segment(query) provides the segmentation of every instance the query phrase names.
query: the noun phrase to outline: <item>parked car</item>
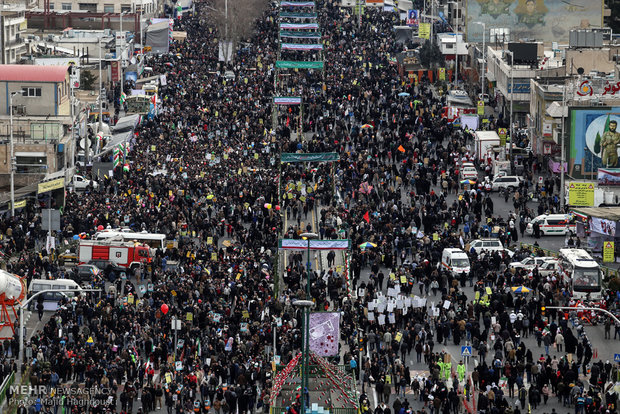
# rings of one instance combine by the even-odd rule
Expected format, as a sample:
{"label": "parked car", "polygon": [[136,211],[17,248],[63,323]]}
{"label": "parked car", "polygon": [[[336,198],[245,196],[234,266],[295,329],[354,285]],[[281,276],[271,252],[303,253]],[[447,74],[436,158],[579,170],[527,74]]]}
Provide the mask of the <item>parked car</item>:
{"label": "parked car", "polygon": [[[86,190],[91,183],[91,180],[88,179],[80,175],[74,175],[72,181],[72,185],[75,191],[79,191]],[[93,189],[97,189],[98,187],[98,183],[94,181],[92,181],[92,185]]]}
{"label": "parked car", "polygon": [[92,281],[94,277],[101,274],[103,271],[96,266],[91,264],[80,264],[76,268],[77,277],[79,281]]}
{"label": "parked car", "polygon": [[558,273],[559,275],[560,269],[559,260],[552,260],[554,261],[549,261],[542,264],[538,267],[538,271],[541,277],[546,277],[554,273]]}
{"label": "parked car", "polygon": [[531,257],[527,257],[520,261],[510,263],[508,267],[516,269],[523,268],[529,270],[533,269],[547,262],[551,261],[558,260],[553,257],[535,257],[529,256]]}
{"label": "parked car", "polygon": [[469,179],[472,180],[477,180],[478,178],[478,172],[474,166],[472,165],[464,165],[460,172],[461,178],[461,180]]}
{"label": "parked car", "polygon": [[498,191],[502,189],[509,189],[512,191],[518,188],[520,183],[523,179],[519,176],[505,176],[499,177],[494,179],[492,183],[492,191]]}
{"label": "parked car", "polygon": [[59,254],[58,259],[59,265],[62,266],[69,266],[76,265],[78,262],[77,254],[75,252],[71,252],[67,251],[67,252]]}
{"label": "parked car", "polygon": [[483,251],[490,252],[497,251],[502,252],[508,255],[508,257],[512,257],[514,253],[507,249],[505,249],[502,243],[499,239],[478,239],[470,242],[468,246],[468,251],[474,250],[478,255]]}

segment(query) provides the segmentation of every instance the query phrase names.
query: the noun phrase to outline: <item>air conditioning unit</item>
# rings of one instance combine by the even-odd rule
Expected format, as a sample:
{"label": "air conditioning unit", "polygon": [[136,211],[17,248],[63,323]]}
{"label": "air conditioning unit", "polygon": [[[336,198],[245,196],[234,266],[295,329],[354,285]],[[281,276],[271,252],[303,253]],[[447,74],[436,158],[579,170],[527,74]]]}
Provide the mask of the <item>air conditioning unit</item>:
{"label": "air conditioning unit", "polygon": [[26,106],[24,105],[13,105],[13,114],[16,115],[26,115]]}

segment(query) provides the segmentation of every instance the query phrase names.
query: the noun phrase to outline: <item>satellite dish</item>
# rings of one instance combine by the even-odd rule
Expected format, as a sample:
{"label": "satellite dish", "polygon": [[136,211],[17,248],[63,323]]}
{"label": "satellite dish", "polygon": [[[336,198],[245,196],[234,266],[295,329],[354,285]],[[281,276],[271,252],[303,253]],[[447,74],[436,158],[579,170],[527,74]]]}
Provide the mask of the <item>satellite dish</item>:
{"label": "satellite dish", "polygon": [[579,67],[577,70],[577,72],[579,75],[583,75],[585,71],[583,67]]}
{"label": "satellite dish", "polygon": [[82,149],[84,149],[87,147],[85,146],[90,146],[90,140],[87,138],[82,138],[79,143],[79,147]]}

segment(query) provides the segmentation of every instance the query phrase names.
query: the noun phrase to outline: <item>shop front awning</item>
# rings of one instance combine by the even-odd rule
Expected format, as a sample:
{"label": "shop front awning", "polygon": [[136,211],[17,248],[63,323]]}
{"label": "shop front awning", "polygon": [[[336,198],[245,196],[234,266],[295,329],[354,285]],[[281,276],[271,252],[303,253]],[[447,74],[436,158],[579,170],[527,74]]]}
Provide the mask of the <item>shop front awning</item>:
{"label": "shop front awning", "polygon": [[574,208],[573,210],[574,212],[583,216],[602,218],[612,221],[620,221],[620,207],[583,207],[581,208]]}

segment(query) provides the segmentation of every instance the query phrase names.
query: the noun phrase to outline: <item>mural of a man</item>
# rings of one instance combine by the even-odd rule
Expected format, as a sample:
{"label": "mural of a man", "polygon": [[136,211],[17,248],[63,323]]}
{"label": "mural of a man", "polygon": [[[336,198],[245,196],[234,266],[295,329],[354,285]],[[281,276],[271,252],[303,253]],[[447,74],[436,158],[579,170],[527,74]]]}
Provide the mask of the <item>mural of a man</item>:
{"label": "mural of a man", "polygon": [[544,17],[549,10],[545,5],[543,0],[520,0],[514,11],[518,18],[518,22],[524,24],[530,28],[537,24],[544,24]]}
{"label": "mural of a man", "polygon": [[477,0],[480,4],[481,8],[481,13],[490,15],[494,18],[496,18],[503,14],[508,14],[510,5],[515,1],[513,0]]}
{"label": "mural of a man", "polygon": [[602,149],[603,147],[602,158],[602,164],[607,167],[614,167],[617,165],[618,161],[617,147],[620,142],[620,133],[616,131],[617,127],[617,121],[611,120],[609,123],[609,130],[605,132],[602,137],[601,144]]}

